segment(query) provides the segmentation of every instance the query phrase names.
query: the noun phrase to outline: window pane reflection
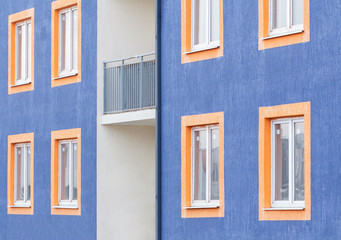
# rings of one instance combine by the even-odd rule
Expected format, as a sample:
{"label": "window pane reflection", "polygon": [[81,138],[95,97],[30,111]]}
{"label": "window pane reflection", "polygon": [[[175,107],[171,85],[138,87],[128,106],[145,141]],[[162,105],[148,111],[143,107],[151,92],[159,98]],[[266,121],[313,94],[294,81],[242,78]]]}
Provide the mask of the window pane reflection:
{"label": "window pane reflection", "polygon": [[271,8],[272,14],[272,27],[273,29],[277,28],[286,27],[287,25],[287,14],[288,16],[287,9],[288,9],[287,5],[288,1],[286,0],[272,0],[272,10]]}
{"label": "window pane reflection", "polygon": [[194,200],[205,200],[206,198],[206,152],[207,148],[206,143],[206,131],[195,131],[194,134],[194,167]]}
{"label": "window pane reflection", "polygon": [[289,123],[283,123],[281,124],[275,124],[275,200],[288,200],[289,194]]}
{"label": "window pane reflection", "polygon": [[212,148],[211,153],[211,199],[214,200],[219,200],[219,129],[214,129],[210,132],[212,132],[211,143]]}
{"label": "window pane reflection", "polygon": [[70,166],[69,159],[69,144],[61,144],[61,160],[60,164],[61,172],[61,178],[60,180],[61,184],[60,188],[61,192],[61,200],[69,200],[69,164]]}
{"label": "window pane reflection", "polygon": [[295,189],[294,194],[294,200],[303,201],[304,199],[304,122],[297,122],[299,123],[295,123],[294,130],[295,135],[294,144],[294,185]]}
{"label": "window pane reflection", "polygon": [[207,42],[207,0],[195,0],[194,3],[195,3],[194,8],[194,45],[202,44]]}

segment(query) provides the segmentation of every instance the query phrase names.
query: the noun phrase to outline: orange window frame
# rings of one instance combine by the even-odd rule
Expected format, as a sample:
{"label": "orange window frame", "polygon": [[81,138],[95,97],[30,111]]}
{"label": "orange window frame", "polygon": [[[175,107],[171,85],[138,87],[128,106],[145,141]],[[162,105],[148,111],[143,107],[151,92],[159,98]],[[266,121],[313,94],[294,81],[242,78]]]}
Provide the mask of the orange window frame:
{"label": "orange window frame", "polygon": [[[51,87],[55,87],[74,83],[81,82],[81,0],[58,0],[53,2],[52,1],[52,6],[51,13],[52,11],[51,28],[52,30],[51,33]],[[62,10],[73,7],[77,5],[78,17],[78,62],[77,71],[78,71],[76,75],[59,77],[59,70],[58,66],[59,62],[59,14]]]}
{"label": "orange window frame", "polygon": [[[12,94],[34,90],[34,8],[26,10],[8,16],[8,94]],[[16,37],[16,24],[27,20],[31,20],[31,25],[32,29],[31,40],[31,82],[23,85],[15,85],[15,59]]]}
{"label": "orange window frame", "polygon": [[191,52],[191,17],[192,13],[191,12],[192,6],[191,8],[192,0],[181,0],[181,63],[187,63],[216,58],[223,56],[223,0],[219,0],[219,38],[220,44],[217,48],[200,51],[195,52]]}
{"label": "orange window frame", "polygon": [[[301,103],[297,103],[259,108],[259,220],[311,220],[311,141],[311,129],[310,106],[310,102],[305,102]],[[305,208],[302,210],[266,210],[271,208],[271,120],[275,119],[286,118],[289,117],[304,117],[304,158],[305,202]]]}
{"label": "orange window frame", "polygon": [[[216,113],[201,114],[199,115],[183,116],[181,120],[181,218],[195,218],[218,217],[224,217],[225,206],[224,187],[224,112],[218,112]],[[213,124],[219,125],[219,208],[187,208],[191,206],[191,137],[191,131],[193,127],[209,125],[215,125]]]}
{"label": "orange window frame", "polygon": [[[80,127],[75,129],[71,129],[54,131],[51,132],[51,215],[81,215],[81,131]],[[76,139],[78,143],[77,156],[77,195],[78,207],[77,209],[63,208],[62,207],[58,208],[53,207],[59,206],[58,197],[58,180],[59,166],[58,162],[59,158],[59,153],[58,149],[59,145],[59,141],[64,140],[74,140]]]}
{"label": "orange window frame", "polygon": [[[8,137],[8,170],[7,193],[7,205],[8,203],[7,213],[10,214],[33,215],[34,211],[34,133],[24,133],[26,134],[10,135]],[[20,143],[31,143],[31,154],[30,165],[31,163],[30,173],[31,189],[30,188],[31,201],[30,199],[31,207],[14,207],[14,181],[15,172],[14,174],[15,145]]]}
{"label": "orange window frame", "polygon": [[272,0],[259,0],[259,29],[258,46],[258,50],[262,50],[272,48],[290,45],[306,42],[310,42],[310,19],[309,4],[309,0],[304,0],[304,21],[303,25],[304,29],[303,32],[282,36],[267,39],[263,39],[269,36],[269,18],[270,20],[269,11],[269,2]]}

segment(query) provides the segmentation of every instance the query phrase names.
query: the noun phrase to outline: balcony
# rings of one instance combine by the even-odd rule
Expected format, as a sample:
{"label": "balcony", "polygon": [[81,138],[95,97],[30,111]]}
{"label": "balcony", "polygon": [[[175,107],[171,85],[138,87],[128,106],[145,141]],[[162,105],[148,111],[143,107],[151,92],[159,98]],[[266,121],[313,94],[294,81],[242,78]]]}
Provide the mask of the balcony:
{"label": "balcony", "polygon": [[[151,53],[127,58],[104,62],[104,115],[102,119],[102,124],[121,124],[123,123],[129,125],[129,122],[133,122],[133,126],[137,122],[145,120],[150,120],[147,125],[154,125],[155,113],[155,53]],[[144,126],[148,122],[142,122]]]}

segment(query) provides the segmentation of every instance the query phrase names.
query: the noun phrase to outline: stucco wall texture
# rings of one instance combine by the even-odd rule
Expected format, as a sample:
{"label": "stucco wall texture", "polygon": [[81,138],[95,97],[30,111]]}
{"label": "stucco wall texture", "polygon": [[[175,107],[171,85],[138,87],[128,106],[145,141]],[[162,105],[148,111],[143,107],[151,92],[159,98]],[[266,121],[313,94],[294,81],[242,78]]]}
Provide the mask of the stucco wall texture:
{"label": "stucco wall texture", "polygon": [[[341,32],[338,24],[341,20],[341,1],[310,1],[310,42],[258,51],[258,1],[240,0],[224,1],[224,57],[181,65],[181,1],[162,0],[162,44],[162,172],[162,239],[306,239],[341,239],[340,198],[341,194],[340,181],[340,148],[341,114],[339,110],[341,102],[341,87],[340,83],[341,65]],[[311,221],[258,221],[258,117],[259,107],[301,102],[311,101]],[[225,160],[225,218],[203,218],[181,219],[181,116],[224,111],[225,134],[224,145]]]}
{"label": "stucco wall texture", "polygon": [[[17,1],[2,1],[0,15],[0,98],[0,192],[0,239],[96,239],[96,233],[96,84],[96,64],[97,2],[92,0],[82,0],[82,78],[80,83],[51,88],[51,1],[15,0]],[[61,216],[51,215],[51,131],[81,127],[82,143],[81,161],[82,165],[82,170],[81,216]],[[34,131],[34,215],[7,215],[7,135],[27,133]],[[35,57],[34,61],[35,75],[34,91],[8,95],[8,15],[30,8],[35,8]]]}
{"label": "stucco wall texture", "polygon": [[98,0],[98,9],[97,62],[98,66],[97,73],[97,100],[98,104],[97,113],[97,220],[97,239],[103,240],[112,239],[122,239],[126,240],[145,239],[150,240],[155,239],[155,140],[155,126],[132,126],[112,125],[102,125],[101,120],[103,113],[103,62],[153,52],[155,48],[155,9],[154,0]]}

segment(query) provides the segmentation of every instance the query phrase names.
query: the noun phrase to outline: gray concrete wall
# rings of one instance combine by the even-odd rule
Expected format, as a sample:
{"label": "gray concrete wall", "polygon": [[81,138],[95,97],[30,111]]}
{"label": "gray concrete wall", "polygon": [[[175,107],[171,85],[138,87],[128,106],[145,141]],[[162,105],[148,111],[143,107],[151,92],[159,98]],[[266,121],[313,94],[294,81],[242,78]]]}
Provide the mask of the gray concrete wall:
{"label": "gray concrete wall", "polygon": [[155,9],[154,0],[98,0],[98,10],[97,65],[97,142],[97,239],[155,239],[155,155],[155,127],[101,125],[101,119],[103,111],[103,61],[118,59],[155,51],[155,39],[154,35],[155,17]]}

